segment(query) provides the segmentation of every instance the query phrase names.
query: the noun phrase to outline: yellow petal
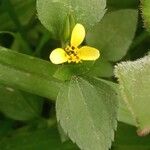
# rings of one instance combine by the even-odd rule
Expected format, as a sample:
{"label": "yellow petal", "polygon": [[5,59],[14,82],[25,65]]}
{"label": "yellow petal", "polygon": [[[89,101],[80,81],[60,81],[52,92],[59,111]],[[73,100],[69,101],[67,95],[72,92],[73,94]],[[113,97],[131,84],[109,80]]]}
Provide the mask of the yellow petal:
{"label": "yellow petal", "polygon": [[49,57],[52,63],[57,64],[61,64],[67,61],[67,58],[66,53],[63,49],[59,48],[58,48],[54,50],[53,50],[50,55],[50,57]]}
{"label": "yellow petal", "polygon": [[95,48],[87,46],[85,46],[81,47],[78,51],[78,55],[81,60],[95,60],[99,58],[100,54],[99,50],[98,50]]}
{"label": "yellow petal", "polygon": [[71,39],[71,44],[70,42],[71,46],[78,47],[83,41],[85,37],[85,29],[83,25],[78,23],[79,24],[76,24],[72,32]]}

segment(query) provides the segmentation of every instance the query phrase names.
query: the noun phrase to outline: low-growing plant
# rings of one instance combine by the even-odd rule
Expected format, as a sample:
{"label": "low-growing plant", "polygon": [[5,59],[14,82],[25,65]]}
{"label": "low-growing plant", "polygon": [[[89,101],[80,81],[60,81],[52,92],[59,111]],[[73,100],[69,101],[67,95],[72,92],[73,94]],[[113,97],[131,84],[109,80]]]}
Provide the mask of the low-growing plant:
{"label": "low-growing plant", "polygon": [[144,0],[59,0],[1,0],[0,3],[0,109],[0,149],[5,150],[106,150],[110,149],[115,150],[146,150],[150,149],[149,137],[150,129],[150,55],[149,51],[150,45],[150,0]]}

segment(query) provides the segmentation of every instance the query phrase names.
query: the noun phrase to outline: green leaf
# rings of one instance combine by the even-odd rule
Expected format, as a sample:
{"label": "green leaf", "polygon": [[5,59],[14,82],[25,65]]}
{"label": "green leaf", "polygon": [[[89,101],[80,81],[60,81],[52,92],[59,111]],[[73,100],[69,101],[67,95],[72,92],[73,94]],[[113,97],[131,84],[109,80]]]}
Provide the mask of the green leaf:
{"label": "green leaf", "polygon": [[[22,25],[26,25],[29,21],[35,12],[35,0],[24,0],[26,1],[18,0],[10,0],[10,1],[14,7],[14,9],[16,13],[17,14],[19,19],[22,24]],[[15,26],[5,9],[6,9],[4,3],[6,1],[2,1],[2,4],[0,6],[0,15],[1,21],[0,26],[0,30],[10,30],[16,28]]]}
{"label": "green leaf", "polygon": [[[136,126],[136,123],[132,116],[132,115],[128,108],[126,104],[123,100],[122,97],[120,97],[119,102],[118,118],[118,121],[128,124],[134,126]],[[118,88],[118,92],[121,92],[119,90]]]}
{"label": "green leaf", "polygon": [[115,143],[114,141],[112,150],[149,150],[150,148],[150,136],[143,137],[139,137],[136,132],[136,128],[132,126],[127,125],[122,123],[120,123],[119,122],[118,127],[115,138]]}
{"label": "green leaf", "polygon": [[57,68],[57,66],[52,64],[49,62],[33,57],[15,52],[2,47],[0,47],[0,83],[1,83],[12,86],[15,88],[35,94],[54,100],[56,97],[58,93],[60,87],[62,83],[56,79],[52,77],[55,72]]}
{"label": "green leaf", "polygon": [[88,73],[88,75],[92,76],[103,77],[109,77],[113,76],[113,65],[109,62],[105,60],[100,58],[100,60],[97,60],[93,66]]}
{"label": "green leaf", "polygon": [[87,41],[88,45],[93,46],[99,49],[101,53],[101,57],[111,61],[116,61],[120,60],[123,56],[125,56],[131,44],[135,34],[137,23],[137,11],[133,9],[123,9],[125,10],[121,10],[110,12],[104,16],[103,20],[93,28],[93,30],[87,34]]}
{"label": "green leaf", "polygon": [[90,28],[91,27],[101,20],[106,10],[105,11],[106,4],[106,0],[86,0],[86,2],[85,2],[82,0],[58,0],[57,1],[51,0],[37,0],[37,8],[38,16],[42,24],[52,33],[55,38],[61,38],[62,34],[63,31],[65,27],[64,27],[66,19],[71,15],[74,17],[75,21],[83,24],[86,28]]}
{"label": "green leaf", "polygon": [[138,128],[142,130],[145,129],[150,129],[150,119],[149,121],[150,116],[150,112],[149,108],[150,102],[150,96],[149,92],[150,86],[150,56],[145,56],[145,57],[136,61],[130,62],[124,62],[117,65],[115,70],[115,74],[119,81],[121,92],[121,94],[127,105],[132,114],[133,119],[136,121],[136,124]]}
{"label": "green leaf", "polygon": [[0,111],[2,112],[7,116],[13,119],[18,120],[29,120],[40,116],[42,106],[42,102],[40,98],[36,96],[23,92],[22,92],[18,90],[8,86],[0,85]]}
{"label": "green leaf", "polygon": [[104,82],[113,88],[117,94],[118,97],[117,97],[119,105],[118,112],[118,121],[131,125],[136,126],[136,123],[132,116],[132,115],[128,108],[123,100],[123,99],[120,93],[119,84],[109,81],[105,80],[102,81]]}
{"label": "green leaf", "polygon": [[7,134],[11,131],[12,131],[13,125],[13,121],[10,119],[6,118],[0,114],[0,138],[1,138]]}
{"label": "green leaf", "polygon": [[150,1],[148,0],[141,0],[142,16],[143,15],[144,20],[144,24],[145,26],[148,30],[150,33]]}
{"label": "green leaf", "polygon": [[88,81],[82,78],[73,76],[70,82],[65,84],[58,96],[56,103],[56,110],[57,118],[65,132],[66,132],[73,142],[75,142],[81,149],[88,150],[95,150],[99,149],[106,150],[111,147],[111,142],[114,138],[114,129],[116,129],[117,122],[116,119],[117,103],[116,101],[117,97],[114,91],[110,86],[106,84],[101,80],[93,78],[88,78]]}
{"label": "green leaf", "polygon": [[59,123],[58,122],[58,126],[57,124],[58,128],[57,126],[60,136],[62,142],[65,142],[69,140],[68,136],[66,134]]}
{"label": "green leaf", "polygon": [[43,150],[41,149],[46,150],[50,149],[55,150],[78,150],[78,149],[75,144],[74,146],[73,144],[68,142],[63,144],[61,143],[58,132],[57,131],[55,128],[40,128],[42,129],[33,130],[29,130],[13,132],[7,136],[1,139],[0,145],[0,149],[3,150]]}
{"label": "green leaf", "polygon": [[118,9],[133,8],[137,9],[137,8],[139,4],[139,0],[120,0],[122,1],[118,0],[108,0],[107,3],[108,8]]}
{"label": "green leaf", "polygon": [[89,71],[93,69],[94,65],[95,62],[93,61],[85,61],[84,63],[72,64],[68,64],[60,65],[54,75],[54,77],[55,77],[61,80],[66,81],[64,80],[68,80],[74,75],[78,75],[76,76],[81,75],[89,74],[88,73]]}

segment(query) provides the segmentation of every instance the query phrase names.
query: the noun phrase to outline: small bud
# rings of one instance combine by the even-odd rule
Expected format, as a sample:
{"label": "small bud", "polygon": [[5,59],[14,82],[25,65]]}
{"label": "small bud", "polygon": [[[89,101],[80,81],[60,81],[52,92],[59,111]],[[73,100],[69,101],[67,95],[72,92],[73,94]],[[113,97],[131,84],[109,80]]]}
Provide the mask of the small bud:
{"label": "small bud", "polygon": [[62,37],[63,39],[62,38],[63,42],[65,42],[69,39],[71,34],[70,25],[69,17],[67,16],[64,24],[63,35]]}
{"label": "small bud", "polygon": [[76,24],[76,21],[72,13],[71,15],[70,13],[69,17],[70,27],[71,32],[72,31]]}
{"label": "small bud", "polygon": [[68,41],[70,39],[71,35],[73,29],[76,24],[74,16],[72,14],[68,14],[65,21],[64,26],[63,32],[62,36],[63,34],[63,39],[62,39],[64,43]]}

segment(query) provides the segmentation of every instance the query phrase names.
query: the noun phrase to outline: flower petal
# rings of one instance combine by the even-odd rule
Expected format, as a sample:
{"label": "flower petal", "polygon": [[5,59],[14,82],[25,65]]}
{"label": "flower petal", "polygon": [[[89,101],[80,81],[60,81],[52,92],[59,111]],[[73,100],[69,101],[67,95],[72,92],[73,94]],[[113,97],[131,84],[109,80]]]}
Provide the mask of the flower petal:
{"label": "flower petal", "polygon": [[59,48],[58,48],[54,50],[53,50],[50,55],[49,57],[52,63],[57,64],[61,64],[67,61],[67,58],[66,53],[63,49]]}
{"label": "flower petal", "polygon": [[100,54],[99,50],[98,50],[95,48],[87,46],[85,46],[81,47],[78,51],[78,57],[82,60],[95,60],[99,58]]}
{"label": "flower petal", "polygon": [[85,37],[85,29],[83,25],[78,23],[79,24],[76,24],[72,32],[71,39],[71,44],[70,42],[71,46],[78,47],[83,41]]}

